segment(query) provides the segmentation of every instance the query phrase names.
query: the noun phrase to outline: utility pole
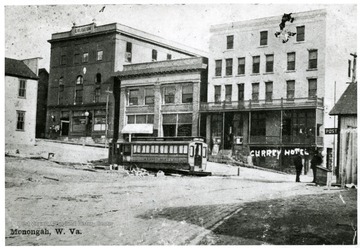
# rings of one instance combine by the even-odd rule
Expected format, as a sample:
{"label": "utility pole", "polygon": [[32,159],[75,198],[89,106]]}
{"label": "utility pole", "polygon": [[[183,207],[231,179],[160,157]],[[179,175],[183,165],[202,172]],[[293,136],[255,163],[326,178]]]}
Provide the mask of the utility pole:
{"label": "utility pole", "polygon": [[107,93],[106,106],[106,114],[105,119],[106,117],[105,124],[106,124],[105,127],[105,148],[109,147],[108,146],[108,122],[109,106],[109,95],[113,93],[113,92],[109,90],[109,86],[108,88],[105,92]]}

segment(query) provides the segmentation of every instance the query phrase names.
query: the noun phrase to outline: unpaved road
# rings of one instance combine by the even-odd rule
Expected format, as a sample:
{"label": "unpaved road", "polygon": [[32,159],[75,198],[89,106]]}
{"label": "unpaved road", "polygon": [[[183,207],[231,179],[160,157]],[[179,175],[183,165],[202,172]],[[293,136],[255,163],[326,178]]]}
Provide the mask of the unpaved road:
{"label": "unpaved road", "polygon": [[[352,244],[354,232],[350,224],[357,225],[356,189],[341,190],[337,189],[327,190],[322,187],[316,187],[309,183],[295,183],[293,174],[289,176],[243,168],[240,176],[224,177],[191,177],[171,176],[157,177],[151,176],[143,177],[129,176],[121,171],[86,171],[84,165],[60,165],[50,161],[7,157],[5,168],[5,208],[6,220],[5,229],[6,245],[187,245],[206,244],[249,245],[272,244],[278,245],[325,244]],[[43,230],[44,235],[11,235],[11,230]]]}

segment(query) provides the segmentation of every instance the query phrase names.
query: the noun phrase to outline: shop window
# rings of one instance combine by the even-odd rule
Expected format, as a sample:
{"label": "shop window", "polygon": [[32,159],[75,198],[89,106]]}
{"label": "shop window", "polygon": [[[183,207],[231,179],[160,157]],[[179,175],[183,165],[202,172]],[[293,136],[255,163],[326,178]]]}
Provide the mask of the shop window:
{"label": "shop window", "polygon": [[245,57],[241,57],[243,58],[238,58],[238,75],[244,75],[245,73]]}
{"label": "shop window", "polygon": [[263,112],[253,112],[251,115],[251,135],[254,136],[265,136],[266,134],[266,114]]}
{"label": "shop window", "polygon": [[25,129],[25,111],[16,111],[17,115],[17,119],[16,128],[17,131],[24,131]]}
{"label": "shop window", "polygon": [[212,137],[216,136],[220,136],[221,138],[222,134],[223,119],[223,115],[221,114],[215,114],[211,116],[211,124],[212,122],[211,129]]}
{"label": "shop window", "polygon": [[192,103],[193,101],[193,85],[191,84],[185,84],[187,85],[182,85],[182,103]]}

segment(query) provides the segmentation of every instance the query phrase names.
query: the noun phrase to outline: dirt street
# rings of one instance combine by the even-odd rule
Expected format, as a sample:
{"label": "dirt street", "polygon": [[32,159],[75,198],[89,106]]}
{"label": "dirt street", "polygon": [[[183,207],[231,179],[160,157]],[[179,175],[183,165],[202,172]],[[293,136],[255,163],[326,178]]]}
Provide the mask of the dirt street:
{"label": "dirt street", "polygon": [[[357,193],[356,189],[341,190],[334,188],[327,190],[323,187],[317,187],[310,183],[312,178],[303,176],[303,183],[295,183],[295,175],[285,175],[241,167],[240,176],[187,177],[178,175],[157,177],[153,175],[142,177],[128,175],[125,171],[83,170],[89,168],[83,164],[59,164],[51,161],[14,157],[7,157],[5,168],[5,208],[6,220],[5,229],[6,245],[195,245],[199,244],[234,245],[259,245],[263,244],[280,245],[324,244],[353,244],[354,229],[357,225]],[[234,168],[229,166],[209,163],[209,166],[217,167],[217,171],[227,171],[230,175]]]}

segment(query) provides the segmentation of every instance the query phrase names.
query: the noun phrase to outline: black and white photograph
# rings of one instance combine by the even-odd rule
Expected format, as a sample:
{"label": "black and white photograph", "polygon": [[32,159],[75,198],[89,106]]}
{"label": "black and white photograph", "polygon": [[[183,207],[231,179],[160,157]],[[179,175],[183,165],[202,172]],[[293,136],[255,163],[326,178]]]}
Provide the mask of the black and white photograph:
{"label": "black and white photograph", "polygon": [[357,1],[290,3],[263,2],[201,2],[177,1],[101,3],[49,2],[31,2],[4,1],[4,53],[3,150],[3,218],[3,246],[201,246],[209,245],[264,246],[358,246],[357,171],[358,166],[357,127]]}

